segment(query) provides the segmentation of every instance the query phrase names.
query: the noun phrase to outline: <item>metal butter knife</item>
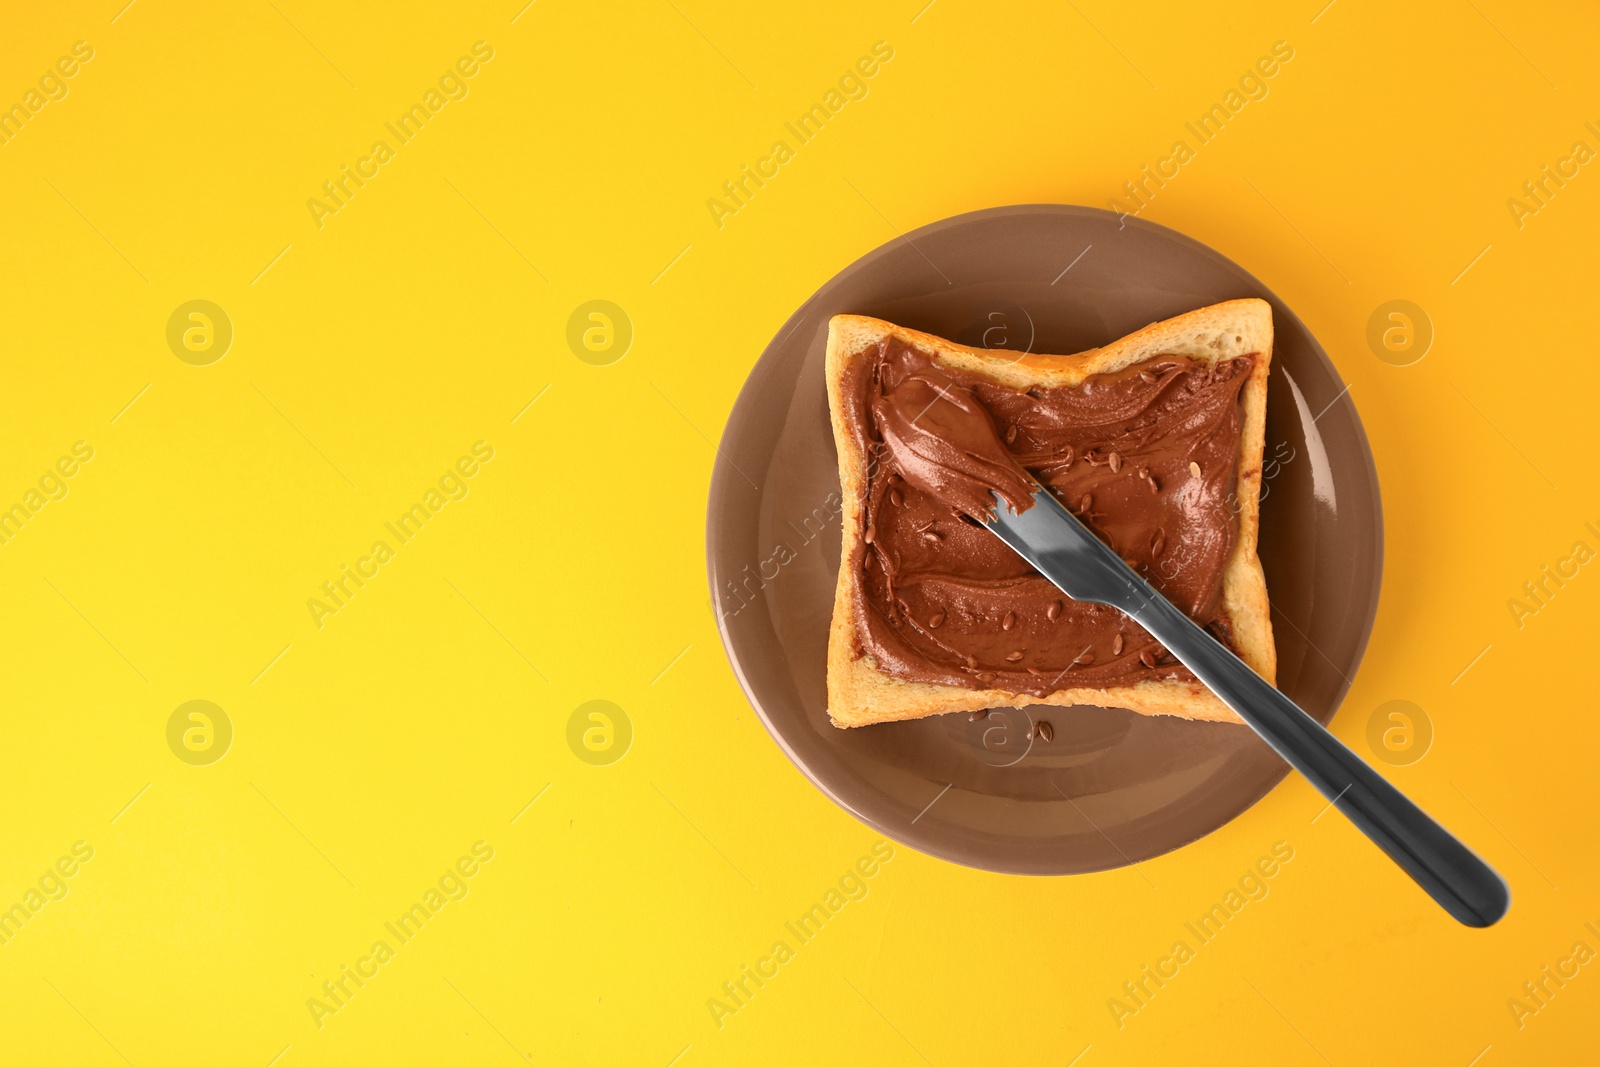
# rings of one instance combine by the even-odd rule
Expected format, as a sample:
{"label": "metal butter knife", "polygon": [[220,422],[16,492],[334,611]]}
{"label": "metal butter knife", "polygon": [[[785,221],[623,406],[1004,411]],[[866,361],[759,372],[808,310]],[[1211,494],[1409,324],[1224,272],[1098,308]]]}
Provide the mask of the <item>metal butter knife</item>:
{"label": "metal butter knife", "polygon": [[1113,606],[1137,621],[1370,838],[1451,915],[1466,926],[1487,927],[1503,917],[1509,905],[1509,891],[1503,879],[1477,855],[1389,783],[1322,726],[1159,593],[1047,491],[1036,486],[1033,508],[1014,514],[996,493],[994,518],[984,524],[1070,598]]}

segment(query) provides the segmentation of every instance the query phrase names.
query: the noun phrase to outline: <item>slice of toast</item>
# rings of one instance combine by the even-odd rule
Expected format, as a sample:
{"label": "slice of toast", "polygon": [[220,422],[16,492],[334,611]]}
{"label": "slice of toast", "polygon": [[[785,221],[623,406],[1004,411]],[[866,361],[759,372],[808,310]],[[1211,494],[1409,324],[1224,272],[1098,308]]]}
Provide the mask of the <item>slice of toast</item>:
{"label": "slice of toast", "polygon": [[1155,678],[1108,688],[1062,688],[1044,695],[903,680],[881,670],[859,641],[853,594],[864,535],[868,461],[845,423],[843,385],[846,368],[891,338],[910,345],[951,369],[970,372],[1014,389],[1078,385],[1091,375],[1110,373],[1162,357],[1182,356],[1206,367],[1240,356],[1254,355],[1254,365],[1240,392],[1241,418],[1236,482],[1237,528],[1235,544],[1222,573],[1221,603],[1235,652],[1262,677],[1275,682],[1276,657],[1265,582],[1257,551],[1265,408],[1273,335],[1270,305],[1259,299],[1240,299],[1209,306],[1149,326],[1105,346],[1072,355],[1047,355],[971,348],[873,318],[842,314],[831,319],[825,369],[833,430],[838,451],[843,502],[843,545],[828,651],[828,710],[835,727],[850,727],[995,707],[1094,705],[1211,721],[1241,722],[1235,713],[1195,679]]}

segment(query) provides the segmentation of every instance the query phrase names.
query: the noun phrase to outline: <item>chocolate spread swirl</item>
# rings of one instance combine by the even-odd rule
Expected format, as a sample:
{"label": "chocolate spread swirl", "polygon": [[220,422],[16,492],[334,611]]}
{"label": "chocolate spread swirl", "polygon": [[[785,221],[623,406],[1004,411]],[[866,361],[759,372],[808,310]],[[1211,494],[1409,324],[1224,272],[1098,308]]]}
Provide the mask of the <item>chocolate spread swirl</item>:
{"label": "chocolate spread swirl", "polygon": [[994,420],[969,388],[941,375],[911,374],[871,400],[872,421],[894,464],[897,474],[908,486],[965,514],[980,519],[993,518],[995,492],[1017,513],[1032,507],[1033,482],[1002,445]]}
{"label": "chocolate spread swirl", "polygon": [[843,383],[844,423],[868,462],[861,529],[845,532],[854,541],[849,564],[860,572],[852,594],[859,654],[871,654],[880,669],[906,680],[1044,695],[1060,689],[1126,685],[1157,678],[1193,678],[1149,634],[1115,608],[1070,600],[970,516],[991,514],[995,491],[1016,511],[1031,506],[1028,471],[1168,598],[1227,644],[1231,633],[1221,605],[1221,581],[1238,533],[1234,499],[1241,429],[1240,395],[1255,360],[1248,355],[1207,367],[1180,356],[1160,356],[1119,372],[1091,376],[1077,386],[1013,389],[976,374],[951,368],[903,342],[890,339],[852,361]]}

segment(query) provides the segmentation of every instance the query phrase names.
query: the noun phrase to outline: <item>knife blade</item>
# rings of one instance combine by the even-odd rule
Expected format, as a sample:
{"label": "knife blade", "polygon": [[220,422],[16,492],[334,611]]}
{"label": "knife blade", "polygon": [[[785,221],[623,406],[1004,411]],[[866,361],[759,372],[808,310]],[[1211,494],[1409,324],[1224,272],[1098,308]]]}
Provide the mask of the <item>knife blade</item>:
{"label": "knife blade", "polygon": [[1509,906],[1509,888],[1497,872],[1305,712],[1158,592],[1048,491],[1035,485],[1034,506],[1017,514],[995,493],[995,510],[983,524],[1070,598],[1114,606],[1138,622],[1292,766],[1305,777],[1453,917],[1467,926],[1486,927],[1502,917]]}

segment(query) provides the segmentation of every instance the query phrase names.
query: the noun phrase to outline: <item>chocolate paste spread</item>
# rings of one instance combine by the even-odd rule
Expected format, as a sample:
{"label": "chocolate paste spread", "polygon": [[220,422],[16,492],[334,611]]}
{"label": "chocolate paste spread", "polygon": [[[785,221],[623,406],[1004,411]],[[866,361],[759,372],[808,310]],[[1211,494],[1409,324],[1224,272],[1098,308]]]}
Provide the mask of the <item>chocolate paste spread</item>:
{"label": "chocolate paste spread", "polygon": [[1158,357],[1120,372],[1092,376],[1076,387],[1034,387],[1023,392],[938,363],[926,353],[893,339],[852,361],[842,384],[845,424],[868,463],[861,530],[855,533],[850,565],[859,570],[852,597],[859,648],[890,674],[907,680],[1044,695],[1058,689],[1124,685],[1155,678],[1193,677],[1135,622],[1113,608],[1071,600],[969,516],[989,514],[995,491],[1015,510],[1032,506],[1025,468],[1166,596],[1225,643],[1232,643],[1220,596],[1222,575],[1236,540],[1235,488],[1241,428],[1240,394],[1255,359],[1248,355],[1206,367],[1179,356]]}

